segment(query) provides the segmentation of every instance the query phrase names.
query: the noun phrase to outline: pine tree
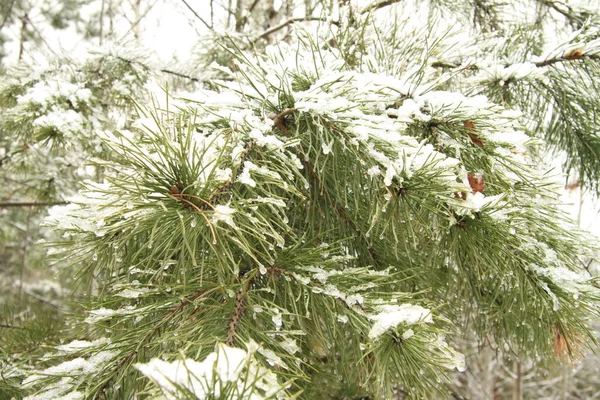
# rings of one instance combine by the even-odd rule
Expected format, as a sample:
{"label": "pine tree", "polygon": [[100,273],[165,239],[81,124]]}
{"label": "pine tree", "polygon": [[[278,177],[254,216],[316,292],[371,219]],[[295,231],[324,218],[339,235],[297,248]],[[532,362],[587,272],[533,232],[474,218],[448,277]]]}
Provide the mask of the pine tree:
{"label": "pine tree", "polygon": [[[11,202],[66,202],[49,209],[41,231],[62,284],[73,291],[71,304],[59,304],[62,319],[44,330],[43,306],[38,319],[3,313],[24,325],[2,324],[8,336],[3,351],[1,394],[31,399],[204,398],[392,399],[460,397],[466,367],[461,339],[487,344],[487,356],[512,356],[520,366],[551,367],[596,345],[591,323],[596,318],[600,293],[595,279],[583,268],[593,257],[597,245],[568,218],[560,198],[560,185],[548,162],[548,153],[564,160],[564,170],[597,196],[600,153],[596,112],[600,107],[597,87],[600,8],[543,0],[522,0],[523,15],[515,15],[503,2],[431,2],[421,9],[390,1],[359,6],[342,2],[329,15],[327,4],[305,2],[306,27],[291,15],[271,28],[239,11],[232,36],[212,31],[207,38],[222,37],[220,45],[200,50],[196,69],[185,71],[159,65],[129,49],[98,52],[83,60],[66,59],[33,75],[31,70],[11,70],[0,88],[2,147],[0,177],[21,191],[1,190]],[[143,85],[160,74],[178,77],[174,88],[152,96],[144,93]],[[31,222],[46,215],[10,206],[10,220]],[[5,243],[21,241],[16,225],[1,229]],[[45,267],[48,262],[38,246],[34,258]],[[21,250],[2,262],[10,268]],[[449,16],[465,23],[449,27]],[[549,28],[559,37],[548,43]]]}

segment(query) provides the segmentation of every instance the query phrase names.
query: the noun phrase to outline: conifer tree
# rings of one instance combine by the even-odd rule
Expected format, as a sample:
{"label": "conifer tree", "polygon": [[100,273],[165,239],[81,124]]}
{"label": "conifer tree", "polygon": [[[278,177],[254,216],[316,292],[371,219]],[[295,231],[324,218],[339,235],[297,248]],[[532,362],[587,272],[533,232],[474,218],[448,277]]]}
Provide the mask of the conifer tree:
{"label": "conifer tree", "polygon": [[[548,161],[548,153],[564,160],[564,170],[597,196],[600,152],[597,117],[600,99],[597,88],[600,8],[569,3],[525,0],[517,2],[526,12],[518,16],[503,2],[415,2],[353,4],[305,3],[305,26],[292,16],[269,28],[240,11],[231,36],[213,29],[207,38],[221,37],[219,45],[198,53],[198,69],[160,65],[130,49],[96,52],[83,61],[71,59],[36,73],[11,70],[0,88],[2,147],[0,178],[31,192],[2,190],[11,202],[65,202],[49,209],[41,228],[52,267],[72,291],[72,302],[59,304],[64,324],[43,331],[39,320],[12,316],[31,325],[1,327],[11,334],[3,347],[1,395],[37,399],[198,398],[239,399],[341,399],[440,398],[461,396],[461,375],[470,365],[461,352],[461,337],[476,338],[501,356],[510,355],[520,363],[546,366],[577,356],[596,344],[590,321],[597,317],[600,290],[586,269],[597,245],[568,218],[560,198],[560,187]],[[166,75],[179,79],[171,90],[146,92],[142,85]],[[2,234],[18,242],[18,232],[2,227]],[[48,262],[38,249],[37,262]],[[7,271],[17,262],[6,259]],[[519,385],[513,395],[524,396]]]}

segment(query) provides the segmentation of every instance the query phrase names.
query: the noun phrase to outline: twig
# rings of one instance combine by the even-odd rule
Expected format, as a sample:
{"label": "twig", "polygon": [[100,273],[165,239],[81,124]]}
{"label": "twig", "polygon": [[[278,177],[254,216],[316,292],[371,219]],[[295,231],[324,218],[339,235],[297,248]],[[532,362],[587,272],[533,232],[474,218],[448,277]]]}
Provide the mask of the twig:
{"label": "twig", "polygon": [[237,334],[237,327],[245,309],[245,305],[244,288],[240,288],[236,294],[236,299],[235,303],[234,312],[229,323],[228,327],[226,343],[230,346],[234,345]]}
{"label": "twig", "polygon": [[21,292],[26,294],[32,297],[41,302],[49,305],[60,310],[61,312],[65,312],[61,305],[49,299],[43,297],[25,288],[24,288],[21,283],[20,292]]}
{"label": "twig", "polygon": [[[574,52],[566,56],[556,57],[532,63],[536,66],[540,68],[552,65],[558,63],[569,61],[589,59],[592,60],[600,60],[600,55],[591,54],[579,53]],[[452,69],[461,67],[462,64],[442,61],[437,61],[430,64],[431,67],[436,68],[447,68]],[[477,65],[472,64],[462,68],[461,70],[466,70],[471,69],[478,68]],[[507,67],[511,65],[505,65]]]}
{"label": "twig", "polygon": [[45,207],[59,205],[66,205],[71,203],[64,201],[57,201],[55,202],[0,202],[0,209],[2,208],[17,207]]}
{"label": "twig", "polygon": [[201,81],[197,78],[192,77],[185,74],[173,71],[166,69],[161,69],[160,72],[161,72],[169,74],[183,78],[190,80],[194,82],[199,82]]}
{"label": "twig", "polygon": [[[166,69],[161,69],[158,71],[165,73],[190,80],[194,82],[200,82],[201,80],[197,78],[181,73]],[[151,69],[150,67],[143,63],[138,61],[130,60],[126,58],[119,56],[117,56],[117,60],[118,59],[129,64],[136,64],[141,65],[149,69]]]}
{"label": "twig", "polygon": [[580,23],[583,21],[581,18],[577,18],[577,16],[573,14],[573,9],[569,5],[562,3],[561,5],[565,6],[567,10],[561,9],[554,1],[546,0],[539,0],[541,4],[542,4],[552,9],[557,12],[563,16],[572,23]]}
{"label": "twig", "polygon": [[[121,41],[132,31],[136,29],[139,24],[149,13],[154,7],[157,4],[158,0],[155,0],[148,8],[144,13],[143,15],[139,16],[139,17],[136,21],[132,22],[130,27],[121,38]],[[102,17],[101,15],[101,19],[102,21]],[[102,24],[101,27],[102,29]],[[134,34],[135,36],[135,31]]]}
{"label": "twig", "polygon": [[289,131],[286,126],[285,123],[285,118],[289,115],[293,113],[298,110],[295,108],[286,108],[278,114],[273,117],[273,124],[287,136],[289,136]]}
{"label": "twig", "polygon": [[394,4],[397,3],[401,2],[403,0],[385,0],[383,1],[374,3],[368,6],[367,6],[360,11],[360,14],[365,14]]}
{"label": "twig", "polygon": [[[234,346],[237,335],[237,330],[241,317],[242,317],[246,307],[245,294],[248,290],[250,286],[253,282],[256,275],[252,273],[246,280],[241,288],[237,291],[236,296],[234,311],[228,326],[226,343],[230,346]],[[269,267],[268,270],[274,269],[279,267]]]}
{"label": "twig", "polygon": [[578,55],[574,55],[567,57],[557,57],[534,63],[538,67],[543,67],[551,65],[557,63],[568,61],[588,59],[595,60],[600,60],[600,56],[596,55],[591,55],[582,54]]}
{"label": "twig", "polygon": [[24,328],[16,326],[5,324],[0,324],[0,328],[15,329],[22,329]]}
{"label": "twig", "polygon": [[[286,27],[287,26],[296,22],[313,21],[320,21],[325,22],[329,21],[325,18],[319,17],[293,17],[281,23],[266,30],[255,38],[252,42],[256,42],[261,39],[265,38],[270,35]],[[331,21],[331,23],[336,24],[335,22]]]}
{"label": "twig", "polygon": [[185,1],[187,0],[181,0],[188,9],[194,14],[196,18],[200,20],[208,29],[213,30],[213,27],[208,24],[203,18],[198,15],[194,9],[190,7],[190,5]]}

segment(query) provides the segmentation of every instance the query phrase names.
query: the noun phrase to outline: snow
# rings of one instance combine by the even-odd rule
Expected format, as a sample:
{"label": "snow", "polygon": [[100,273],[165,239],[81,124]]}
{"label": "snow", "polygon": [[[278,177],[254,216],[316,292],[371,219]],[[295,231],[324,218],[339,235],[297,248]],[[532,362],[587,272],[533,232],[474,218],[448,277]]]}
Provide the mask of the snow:
{"label": "snow", "polygon": [[67,344],[57,346],[56,349],[65,353],[73,353],[81,350],[110,344],[110,339],[106,338],[102,338],[92,341],[75,340]]}
{"label": "snow", "polygon": [[513,80],[532,79],[543,78],[545,70],[543,68],[539,68],[532,62],[526,62],[522,63],[517,63],[506,66],[496,64],[489,66],[481,66],[480,70],[481,72],[473,79],[476,81],[495,80],[499,80],[502,82]]}
{"label": "snow", "polygon": [[58,80],[55,78],[49,78],[46,80],[40,81],[33,85],[25,94],[18,96],[17,100],[18,104],[36,104],[40,106],[44,109],[55,99],[62,97],[68,99],[75,107],[81,103],[88,102],[91,96],[91,91],[88,89],[64,80]]}
{"label": "snow", "polygon": [[236,210],[226,205],[215,205],[212,220],[213,223],[217,223],[218,221],[222,221],[231,226],[236,228],[236,226],[233,220],[233,215]]}
{"label": "snow", "polygon": [[[381,171],[378,165],[372,167],[367,170],[367,174],[369,177],[373,177],[381,174]],[[387,177],[386,178],[387,180]],[[391,180],[390,181],[391,183]]]}
{"label": "snow", "polygon": [[250,131],[249,137],[256,141],[256,144],[261,147],[266,147],[270,149],[274,149],[282,147],[284,144],[283,142],[273,135],[266,135],[260,130],[255,128]]}
{"label": "snow", "polygon": [[84,321],[89,324],[94,324],[100,321],[108,319],[114,316],[118,316],[131,315],[139,313],[148,308],[146,307],[140,308],[136,308],[136,306],[125,306],[124,308],[118,309],[108,309],[103,307],[98,309],[89,311],[89,316]]}
{"label": "snow", "polygon": [[214,180],[221,181],[230,181],[232,177],[232,172],[231,168],[219,169],[221,168],[216,168],[215,170],[215,174],[213,178]]}
{"label": "snow", "polygon": [[260,203],[271,204],[280,207],[286,207],[286,204],[284,200],[270,197],[266,197],[258,196],[257,197],[253,199],[249,199],[248,202],[255,202]]}
{"label": "snow", "polygon": [[359,305],[363,304],[365,299],[362,295],[358,294],[354,294],[346,296],[345,300],[346,304],[350,306]]}
{"label": "snow", "polygon": [[275,325],[275,329],[278,331],[280,331],[283,323],[281,311],[277,308],[274,308],[272,309],[274,313],[271,318],[273,322]]}
{"label": "snow", "polygon": [[380,312],[377,314],[369,317],[374,323],[374,324],[369,332],[369,337],[372,341],[378,338],[389,330],[395,328],[400,324],[413,325],[421,322],[432,323],[432,315],[430,310],[417,305],[407,304],[403,304],[401,305],[386,305],[378,306],[377,308]]}
{"label": "snow", "polygon": [[33,395],[24,397],[23,400],[79,400],[84,398],[84,394],[78,391],[72,390],[73,388],[72,378],[66,377],[56,383],[48,386],[44,387],[43,391],[37,393]]}
{"label": "snow", "polygon": [[85,121],[83,115],[73,110],[62,110],[52,106],[50,110],[33,121],[33,125],[39,127],[52,128],[66,136],[70,135],[74,135],[80,132],[84,131]]}
{"label": "snow", "polygon": [[413,336],[414,335],[414,331],[412,329],[408,329],[402,333],[401,337],[403,340],[407,340]]}
{"label": "snow", "polygon": [[[548,278],[554,285],[567,292],[577,295],[582,292],[595,292],[600,295],[600,290],[591,285],[588,284],[590,278],[561,266],[542,267],[534,264],[529,267],[530,269],[539,275]],[[543,288],[549,293],[549,289]]]}
{"label": "snow", "polygon": [[126,298],[130,298],[135,299],[150,293],[158,291],[155,289],[146,288],[140,287],[141,288],[137,288],[133,289],[134,288],[123,289],[122,291],[115,293],[115,295],[121,297]]}
{"label": "snow", "polygon": [[287,365],[286,365],[280,357],[273,351],[272,350],[261,347],[257,349],[259,353],[265,357],[268,364],[275,367],[279,367],[281,368],[288,369]]}
{"label": "snow", "polygon": [[[38,384],[43,381],[48,377],[66,377],[55,383],[45,386],[42,391],[35,395],[26,397],[27,400],[54,400],[59,398],[70,399],[77,399],[82,398],[79,392],[75,392],[65,393],[73,388],[75,383],[73,378],[78,377],[86,378],[85,377],[95,373],[104,368],[120,353],[114,350],[107,350],[96,353],[86,360],[86,359],[79,357],[45,369],[28,376],[22,383],[23,387],[28,388]],[[59,397],[59,395],[64,395],[64,397]]]}
{"label": "snow", "polygon": [[[160,388],[165,399],[172,400],[179,399],[178,387],[187,390],[198,398],[202,399],[224,395],[228,399],[235,399],[242,398],[252,400],[259,400],[271,398],[286,388],[278,382],[276,375],[259,364],[254,357],[255,351],[262,351],[254,342],[248,345],[248,351],[242,349],[230,347],[222,343],[218,343],[214,352],[210,353],[201,363],[190,359],[184,359],[168,362],[155,358],[147,363],[139,363],[134,365],[141,373],[155,382]],[[260,389],[264,394],[260,394],[254,388]]]}
{"label": "snow", "polygon": [[292,355],[301,350],[299,346],[297,344],[296,340],[291,338],[286,338],[286,339],[281,342],[280,341],[280,346],[286,351]]}
{"label": "snow", "polygon": [[257,169],[256,165],[249,161],[245,161],[244,163],[244,167],[242,173],[239,175],[238,180],[242,183],[247,185],[251,187],[256,187],[256,182],[252,178],[250,174],[251,169],[252,170],[256,170]]}

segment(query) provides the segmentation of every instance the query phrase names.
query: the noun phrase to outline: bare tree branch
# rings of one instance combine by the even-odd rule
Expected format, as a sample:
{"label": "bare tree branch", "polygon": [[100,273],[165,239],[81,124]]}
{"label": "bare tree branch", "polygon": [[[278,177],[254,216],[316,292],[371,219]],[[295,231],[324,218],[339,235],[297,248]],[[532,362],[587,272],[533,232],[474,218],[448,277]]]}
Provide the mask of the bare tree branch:
{"label": "bare tree branch", "polygon": [[196,12],[186,1],[187,0],[181,0],[188,9],[193,13],[195,17],[201,21],[208,29],[213,30],[213,27],[210,25],[201,17]]}
{"label": "bare tree branch", "polygon": [[397,3],[401,2],[403,0],[383,0],[385,1],[377,2],[367,6],[360,11],[360,14],[365,14],[391,5]]}
{"label": "bare tree branch", "polygon": [[[318,21],[325,22],[329,21],[325,18],[319,17],[295,17],[287,20],[281,23],[266,30],[254,39],[253,42],[255,42],[261,39],[265,38],[274,33],[286,27],[287,26],[297,22],[312,21]],[[337,24],[333,20],[332,23]]]}
{"label": "bare tree branch", "polygon": [[[546,6],[560,14],[566,18],[570,22],[579,24],[586,20],[579,16],[575,14],[573,9],[568,4],[562,3],[557,2],[549,0],[538,0],[541,4]],[[565,9],[559,7],[559,5],[565,7]]]}
{"label": "bare tree branch", "polygon": [[164,73],[176,76],[182,78],[187,79],[194,82],[200,82],[200,79],[181,73],[165,69],[161,69],[160,71]]}
{"label": "bare tree branch", "polygon": [[[178,72],[167,69],[159,69],[160,72],[176,76],[182,78],[187,79],[194,82],[200,82],[201,80],[197,78]],[[141,65],[149,69],[152,69],[143,63],[138,61],[132,60],[122,57],[119,56],[118,59],[129,64],[136,64]],[[1,162],[0,165],[1,167]]]}
{"label": "bare tree branch", "polygon": [[261,0],[254,0],[252,4],[251,5],[248,10],[248,14],[250,14],[254,9],[260,1]]}

